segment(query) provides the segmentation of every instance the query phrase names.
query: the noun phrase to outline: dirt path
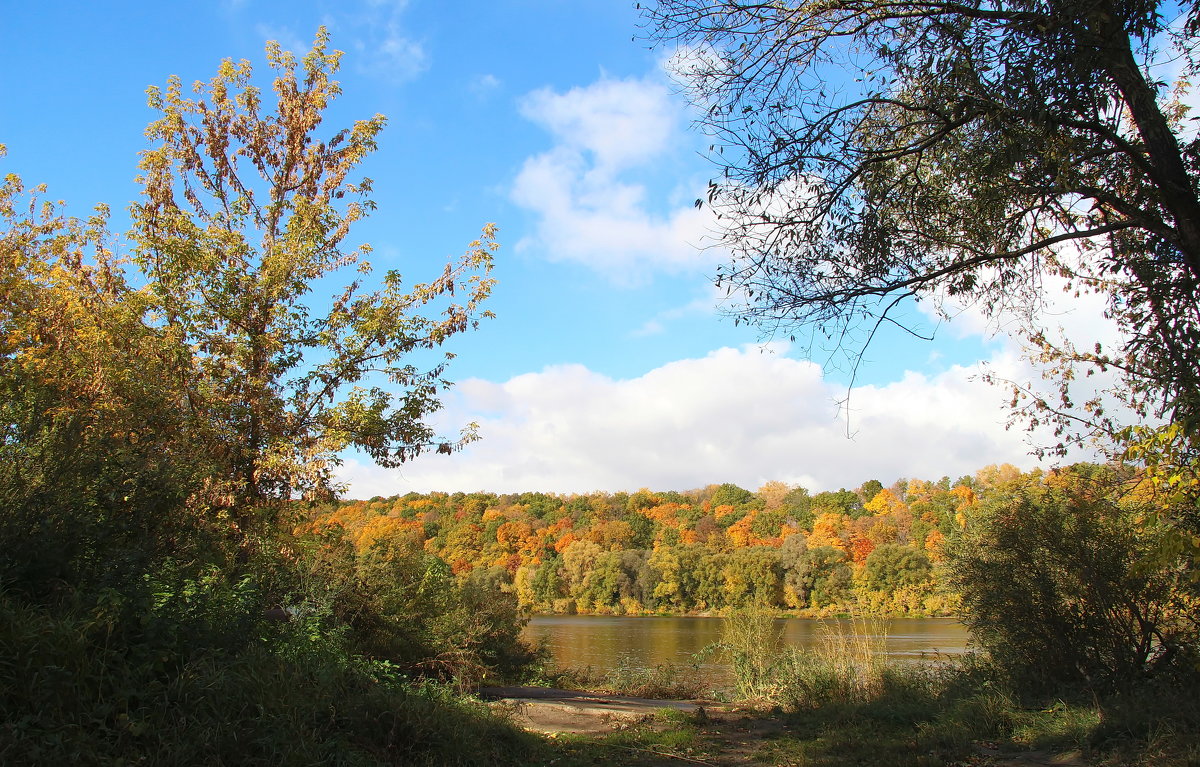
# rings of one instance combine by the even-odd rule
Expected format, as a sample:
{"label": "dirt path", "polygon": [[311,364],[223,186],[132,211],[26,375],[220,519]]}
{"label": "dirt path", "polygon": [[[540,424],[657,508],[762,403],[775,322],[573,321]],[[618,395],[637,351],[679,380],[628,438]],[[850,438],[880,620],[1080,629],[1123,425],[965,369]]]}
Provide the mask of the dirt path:
{"label": "dirt path", "polygon": [[638,721],[653,717],[660,710],[674,710],[694,713],[714,704],[694,701],[661,700],[612,695],[596,692],[536,687],[487,687],[478,691],[481,697],[511,711],[516,722],[526,729],[545,734],[603,734]]}
{"label": "dirt path", "polygon": [[702,737],[690,753],[673,752],[604,740],[596,740],[601,763],[609,761],[600,754],[621,754],[620,763],[642,767],[691,764],[730,767],[760,764],[754,757],[766,741],[783,731],[784,726],[778,719],[741,712],[730,706],[710,701],[662,700],[603,694],[597,692],[534,687],[495,687],[479,690],[481,696],[510,711],[516,723],[528,730],[552,736],[563,734],[598,737],[633,728],[671,729],[672,725],[655,720],[657,713],[668,710],[686,712],[699,727]]}

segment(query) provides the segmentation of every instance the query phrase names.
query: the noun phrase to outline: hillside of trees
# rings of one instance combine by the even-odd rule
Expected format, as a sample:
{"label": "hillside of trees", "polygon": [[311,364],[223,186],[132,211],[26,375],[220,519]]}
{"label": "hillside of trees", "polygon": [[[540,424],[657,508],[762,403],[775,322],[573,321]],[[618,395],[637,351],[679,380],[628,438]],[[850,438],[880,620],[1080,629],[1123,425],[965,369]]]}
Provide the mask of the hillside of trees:
{"label": "hillside of trees", "polygon": [[779,482],[770,482],[753,492],[729,483],[688,491],[575,494],[418,493],[342,503],[315,515],[308,530],[347,537],[361,554],[383,544],[400,551],[424,551],[462,580],[498,585],[515,595],[522,610],[531,612],[625,614],[710,612],[757,606],[808,614],[859,611],[897,615],[952,615],[963,610],[947,564],[948,552],[968,535],[975,518],[1012,498],[1017,488],[1059,488],[1117,482],[1116,470],[1089,465],[1025,473],[1010,465],[990,466],[956,480],[899,480],[887,487],[872,479],[854,490],[815,493]]}

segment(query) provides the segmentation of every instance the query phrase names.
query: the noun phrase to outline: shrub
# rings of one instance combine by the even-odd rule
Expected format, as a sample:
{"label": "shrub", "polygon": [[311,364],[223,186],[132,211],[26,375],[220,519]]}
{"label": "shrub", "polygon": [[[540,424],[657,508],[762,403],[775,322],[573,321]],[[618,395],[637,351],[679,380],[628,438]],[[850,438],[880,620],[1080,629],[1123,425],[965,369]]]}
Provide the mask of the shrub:
{"label": "shrub", "polygon": [[1153,530],[1135,523],[1136,510],[1126,509],[1108,497],[1105,490],[1083,483],[1026,481],[995,494],[975,514],[961,538],[948,551],[953,585],[962,595],[967,626],[1019,691],[1034,693],[1074,687],[1104,690],[1125,687],[1178,661],[1195,647],[1194,623],[1187,622],[1188,609],[1176,584],[1182,575],[1173,568],[1154,565],[1157,542]]}

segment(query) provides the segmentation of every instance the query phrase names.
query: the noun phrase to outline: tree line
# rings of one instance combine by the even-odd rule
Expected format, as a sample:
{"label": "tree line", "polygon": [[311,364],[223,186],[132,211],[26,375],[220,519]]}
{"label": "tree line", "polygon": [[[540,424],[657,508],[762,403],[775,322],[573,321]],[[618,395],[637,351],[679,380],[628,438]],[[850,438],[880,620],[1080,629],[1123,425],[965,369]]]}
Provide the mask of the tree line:
{"label": "tree line", "polygon": [[1005,466],[954,482],[899,481],[887,489],[874,480],[855,490],[811,494],[805,489],[771,481],[755,492],[727,483],[690,491],[572,494],[417,493],[344,503],[313,518],[311,530],[338,529],[362,552],[383,542],[403,544],[435,555],[458,577],[497,581],[514,594],[522,608],[533,612],[641,614],[645,613],[715,611],[752,605],[806,611],[847,610],[865,598],[881,611],[946,614],[959,607],[939,575],[946,541],[957,534],[964,510],[976,502],[975,488],[984,488],[990,471],[1017,475],[1016,470]]}

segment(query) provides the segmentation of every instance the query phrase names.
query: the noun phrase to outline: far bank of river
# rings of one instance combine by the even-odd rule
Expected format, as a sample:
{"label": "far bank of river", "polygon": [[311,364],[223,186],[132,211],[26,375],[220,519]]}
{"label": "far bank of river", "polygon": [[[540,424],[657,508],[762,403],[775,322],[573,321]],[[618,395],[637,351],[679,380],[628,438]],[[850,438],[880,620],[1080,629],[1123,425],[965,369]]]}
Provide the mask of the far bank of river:
{"label": "far bank of river", "polygon": [[[556,664],[563,668],[590,668],[601,674],[620,667],[651,668],[665,664],[691,664],[698,652],[721,640],[722,619],[713,617],[541,616],[534,616],[524,631],[527,638],[548,648]],[[957,655],[965,651],[969,638],[966,629],[954,618],[893,618],[865,623],[872,629],[880,629],[886,655],[901,660],[935,659],[940,655]],[[780,618],[776,625],[782,625],[785,643],[801,648],[813,648],[822,641],[821,620],[808,618]],[[839,622],[844,630],[862,629],[864,624],[844,619],[826,619]]]}

